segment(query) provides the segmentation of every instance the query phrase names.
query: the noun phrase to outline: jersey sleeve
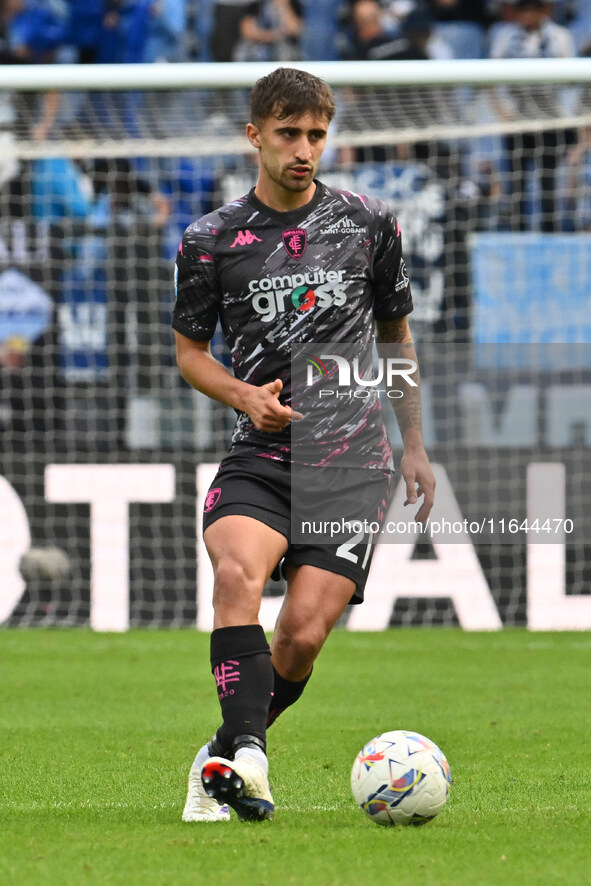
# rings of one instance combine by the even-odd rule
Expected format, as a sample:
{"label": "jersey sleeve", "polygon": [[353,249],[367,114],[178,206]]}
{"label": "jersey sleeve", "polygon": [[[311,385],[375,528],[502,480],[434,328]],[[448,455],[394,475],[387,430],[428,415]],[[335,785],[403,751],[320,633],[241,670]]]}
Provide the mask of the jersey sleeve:
{"label": "jersey sleeve", "polygon": [[372,266],[374,302],[374,315],[376,320],[392,320],[410,313],[413,309],[412,297],[410,283],[402,251],[402,240],[399,226],[395,215],[382,203],[378,216],[378,223],[375,239],[376,244]]}
{"label": "jersey sleeve", "polygon": [[172,315],[172,327],[181,334],[195,341],[209,341],[213,337],[218,318],[221,295],[214,262],[215,235],[202,220],[186,229],[177,254],[175,273],[175,303]]}

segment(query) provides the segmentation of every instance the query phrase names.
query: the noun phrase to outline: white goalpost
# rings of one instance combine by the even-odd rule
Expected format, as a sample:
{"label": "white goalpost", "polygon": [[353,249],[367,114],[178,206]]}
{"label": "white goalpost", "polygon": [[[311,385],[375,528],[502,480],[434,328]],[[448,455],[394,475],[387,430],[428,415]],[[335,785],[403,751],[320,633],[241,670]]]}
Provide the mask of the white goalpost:
{"label": "white goalpost", "polygon": [[[347,123],[335,136],[335,144],[407,143],[420,138],[458,138],[492,135],[502,132],[521,131],[525,118],[532,130],[589,123],[589,100],[575,107],[564,87],[584,87],[591,79],[590,59],[570,59],[460,60],[433,61],[289,63],[317,74],[337,89],[355,88],[370,91],[372,95],[399,94],[405,89],[413,90],[414,96],[404,92],[404,107],[396,107],[394,102],[388,109],[389,117],[362,113],[356,103],[344,102],[342,112]],[[168,156],[183,150],[198,155],[245,150],[242,139],[227,141],[227,136],[236,136],[236,131],[203,134],[203,112],[209,110],[205,95],[211,91],[222,94],[232,90],[249,89],[255,80],[277,67],[274,63],[242,63],[238,64],[194,63],[164,64],[136,65],[71,65],[0,66],[0,93],[16,92],[24,96],[50,89],[65,95],[110,94],[105,104],[105,117],[94,116],[93,124],[105,130],[93,133],[94,146],[81,146],[107,156],[128,156],[123,152],[141,136],[143,155]],[[482,119],[475,96],[493,86],[510,88],[525,99],[518,113],[505,113],[501,119]],[[20,155],[28,158],[60,154],[71,155],[79,146],[73,146],[68,138],[60,138],[59,125],[44,144],[26,138],[26,118],[20,132],[16,124]],[[143,106],[141,122],[135,121],[142,132],[116,131],[118,113],[124,113],[130,102],[120,96],[131,91],[156,98],[168,92],[170,100]],[[545,94],[567,101],[552,101],[552,108],[527,100],[533,86],[545,87]],[[452,103],[446,97],[452,87],[472,87],[476,90],[470,97],[464,92]],[[362,115],[357,123],[345,111]],[[35,116],[30,107],[26,117]],[[115,116],[109,120],[108,108]]]}
{"label": "white goalpost", "polygon": [[[255,183],[256,160],[244,135],[250,86],[276,64],[68,65],[0,67],[0,495],[0,556],[9,576],[0,610],[5,624],[92,624],[112,627],[207,625],[203,607],[206,572],[197,568],[196,470],[216,462],[229,443],[233,412],[188,389],[177,373],[169,324],[175,251],[183,230],[194,219],[246,191]],[[393,207],[400,222],[415,306],[411,321],[423,368],[425,441],[443,479],[440,517],[468,523],[443,552],[441,538],[395,549],[382,544],[376,558],[375,605],[348,616],[351,627],[428,624],[591,628],[591,519],[591,59],[289,63],[319,75],[335,89],[338,110],[319,176],[329,185],[381,198]],[[124,465],[139,488],[115,508],[126,542],[113,542],[113,570],[109,569],[108,527],[97,530],[96,507],[79,477],[98,491]],[[545,516],[531,478],[560,497],[559,532],[539,530]],[[166,491],[150,497],[149,466],[166,475]],[[43,567],[43,549],[62,564],[54,575]],[[211,344],[218,358],[230,365],[221,334]],[[401,444],[391,416],[387,421],[398,459]],[[20,574],[18,564],[28,548],[37,552]],[[59,496],[46,478],[62,476]],[[395,572],[403,578],[397,591],[387,581]],[[99,531],[101,564],[94,542]]]}

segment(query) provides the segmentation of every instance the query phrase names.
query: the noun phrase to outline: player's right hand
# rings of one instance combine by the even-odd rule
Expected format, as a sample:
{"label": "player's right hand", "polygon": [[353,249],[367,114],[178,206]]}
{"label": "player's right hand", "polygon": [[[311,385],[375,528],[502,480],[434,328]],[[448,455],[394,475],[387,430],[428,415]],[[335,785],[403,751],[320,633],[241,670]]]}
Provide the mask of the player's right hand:
{"label": "player's right hand", "polygon": [[282,430],[293,420],[299,420],[303,418],[302,414],[280,403],[279,396],[284,384],[279,378],[259,387],[254,387],[250,402],[245,410],[252,420],[257,429],[266,432],[277,432]]}

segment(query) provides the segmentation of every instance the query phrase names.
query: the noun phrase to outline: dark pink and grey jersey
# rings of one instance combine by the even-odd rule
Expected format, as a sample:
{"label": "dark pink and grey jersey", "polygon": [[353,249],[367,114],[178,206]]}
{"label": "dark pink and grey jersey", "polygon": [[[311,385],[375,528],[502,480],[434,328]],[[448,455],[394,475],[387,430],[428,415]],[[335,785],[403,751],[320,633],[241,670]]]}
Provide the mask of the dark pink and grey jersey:
{"label": "dark pink and grey jersey", "polygon": [[[291,406],[291,357],[294,346],[309,343],[354,343],[366,351],[373,345],[375,320],[394,320],[412,311],[411,290],[402,254],[400,231],[395,216],[383,202],[330,188],[317,181],[315,194],[307,206],[288,212],[277,212],[260,202],[253,192],[199,219],[185,231],[176,262],[176,299],[172,323],[174,330],[195,341],[210,341],[219,318],[230,352],[234,374],[241,380],[259,386],[279,378],[284,382],[280,401]],[[345,414],[340,421],[342,435],[330,435],[331,454],[325,450],[317,462],[346,464],[351,435],[359,436],[354,464],[360,466],[359,453],[365,466],[385,468],[391,465],[391,455],[384,431],[378,396],[366,402],[355,402],[355,414]],[[247,414],[240,413],[231,445],[243,444],[260,454],[273,458],[290,459],[291,436],[289,427],[277,434],[258,432]]]}

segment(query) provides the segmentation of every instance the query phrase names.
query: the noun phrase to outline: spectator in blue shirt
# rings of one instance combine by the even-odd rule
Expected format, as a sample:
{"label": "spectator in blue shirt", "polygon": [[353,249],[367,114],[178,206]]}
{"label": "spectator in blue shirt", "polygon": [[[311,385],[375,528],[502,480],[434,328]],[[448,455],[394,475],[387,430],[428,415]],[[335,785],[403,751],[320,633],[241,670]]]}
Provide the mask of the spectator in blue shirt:
{"label": "spectator in blue shirt", "polygon": [[114,46],[116,42],[116,34],[119,23],[119,0],[67,0],[69,8],[69,25],[66,42],[76,50],[76,61],[80,63],[106,63],[114,61]]}
{"label": "spectator in blue shirt", "polygon": [[157,62],[164,61],[173,62],[186,60],[187,52],[186,30],[187,26],[187,0],[152,0],[147,30],[147,38],[143,58],[143,62]]}
{"label": "spectator in blue shirt", "polygon": [[4,3],[4,12],[8,41],[15,53],[25,61],[33,63],[52,62],[55,50],[63,43],[66,33],[66,19],[58,15],[55,9],[45,0],[10,0]]}
{"label": "spectator in blue shirt", "polygon": [[[49,63],[53,61],[57,50],[65,39],[66,23],[54,10],[48,0],[4,0],[0,14],[0,45],[2,49],[3,63],[14,64]],[[60,99],[56,92],[46,92],[43,97],[39,118],[30,131],[31,136],[36,139],[46,138],[56,117]],[[5,124],[9,119],[13,123],[15,115],[13,111],[5,112],[10,104],[10,98],[3,97],[1,116]],[[27,118],[26,125],[31,122]]]}
{"label": "spectator in blue shirt", "polygon": [[42,219],[53,223],[70,219],[85,220],[91,217],[94,205],[92,182],[74,161],[64,157],[49,157],[33,161],[31,171],[31,209],[33,217],[38,220]]}

